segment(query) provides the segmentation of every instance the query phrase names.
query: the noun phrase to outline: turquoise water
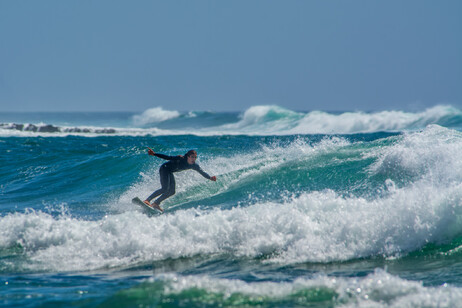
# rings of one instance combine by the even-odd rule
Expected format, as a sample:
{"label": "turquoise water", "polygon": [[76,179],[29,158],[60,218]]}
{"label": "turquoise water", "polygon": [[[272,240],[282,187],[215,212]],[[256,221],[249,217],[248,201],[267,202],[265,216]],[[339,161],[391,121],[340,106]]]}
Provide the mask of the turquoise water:
{"label": "turquoise water", "polygon": [[[271,307],[456,307],[462,301],[462,111],[449,106],[439,106],[415,113],[397,111],[324,113],[291,111],[275,106],[255,106],[241,113],[181,112],[154,108],[141,113],[41,113],[0,113],[0,306],[5,307],[75,306],[180,307],[252,306]],[[147,155],[147,146],[169,155],[183,154],[191,148],[199,152],[198,162],[205,171],[218,177],[217,182],[208,181],[192,170],[176,174],[177,194],[163,202],[166,214],[149,217],[129,201],[135,196],[144,198],[159,187],[158,169],[163,160]]]}

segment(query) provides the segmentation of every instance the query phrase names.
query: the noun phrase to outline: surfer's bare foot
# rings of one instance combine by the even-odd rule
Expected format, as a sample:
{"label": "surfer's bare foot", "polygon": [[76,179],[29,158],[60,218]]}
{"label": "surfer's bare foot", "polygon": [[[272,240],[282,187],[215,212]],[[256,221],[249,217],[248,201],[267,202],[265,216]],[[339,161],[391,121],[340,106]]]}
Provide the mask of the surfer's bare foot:
{"label": "surfer's bare foot", "polygon": [[148,200],[144,200],[146,201],[143,201],[147,206],[152,207],[152,206]]}
{"label": "surfer's bare foot", "polygon": [[152,207],[156,208],[157,209],[162,212],[163,212],[163,210],[160,206],[159,204],[158,206],[158,204],[154,202],[151,206]]}

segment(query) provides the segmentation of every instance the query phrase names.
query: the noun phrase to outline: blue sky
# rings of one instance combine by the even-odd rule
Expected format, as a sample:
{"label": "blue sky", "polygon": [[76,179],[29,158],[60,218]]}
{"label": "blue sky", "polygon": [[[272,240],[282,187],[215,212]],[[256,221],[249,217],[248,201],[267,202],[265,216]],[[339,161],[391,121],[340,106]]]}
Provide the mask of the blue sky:
{"label": "blue sky", "polygon": [[462,1],[428,1],[424,0],[384,1],[315,1],[256,1],[128,1],[110,0],[88,1],[53,0],[29,1],[0,0],[0,111],[141,111],[158,106],[171,110],[199,110],[240,111],[255,105],[278,105],[289,109],[304,111],[387,110],[391,109],[418,110],[439,104],[449,104],[462,109]]}

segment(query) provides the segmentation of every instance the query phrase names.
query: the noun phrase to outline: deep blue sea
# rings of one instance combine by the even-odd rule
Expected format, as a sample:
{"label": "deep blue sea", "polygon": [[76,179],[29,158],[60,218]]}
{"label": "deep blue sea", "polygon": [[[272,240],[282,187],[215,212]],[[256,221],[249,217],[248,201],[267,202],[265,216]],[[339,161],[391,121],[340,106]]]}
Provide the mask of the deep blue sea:
{"label": "deep blue sea", "polygon": [[[254,106],[241,112],[181,111],[153,108],[140,113],[0,113],[0,307],[402,307],[460,307],[462,298],[462,110],[449,106],[437,106],[416,112],[394,110],[377,112],[349,112],[295,111],[276,106]],[[145,198],[160,186],[158,169],[165,161],[147,154],[147,147],[168,155],[182,155],[190,149],[198,150],[198,163],[204,171],[217,176],[217,182],[208,181],[193,170],[176,173],[176,194],[162,203],[165,214],[149,216],[130,201],[134,196]]]}

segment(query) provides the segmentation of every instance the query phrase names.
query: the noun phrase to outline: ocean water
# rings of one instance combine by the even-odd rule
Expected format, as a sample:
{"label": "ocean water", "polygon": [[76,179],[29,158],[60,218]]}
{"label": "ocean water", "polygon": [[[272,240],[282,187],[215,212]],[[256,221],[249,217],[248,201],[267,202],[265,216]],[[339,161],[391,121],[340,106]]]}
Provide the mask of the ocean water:
{"label": "ocean water", "polygon": [[[276,106],[254,106],[242,112],[178,111],[157,107],[138,113],[0,113],[0,307],[363,307],[460,307],[462,299],[462,112],[450,106],[437,106],[418,112],[390,111],[374,112],[299,112]],[[136,196],[145,198],[159,186],[158,168],[165,161],[147,154],[147,147],[169,155],[180,155],[193,148],[199,152],[198,164],[218,181],[208,181],[192,170],[176,173],[177,193],[163,203],[165,214],[148,216],[129,201]]]}

